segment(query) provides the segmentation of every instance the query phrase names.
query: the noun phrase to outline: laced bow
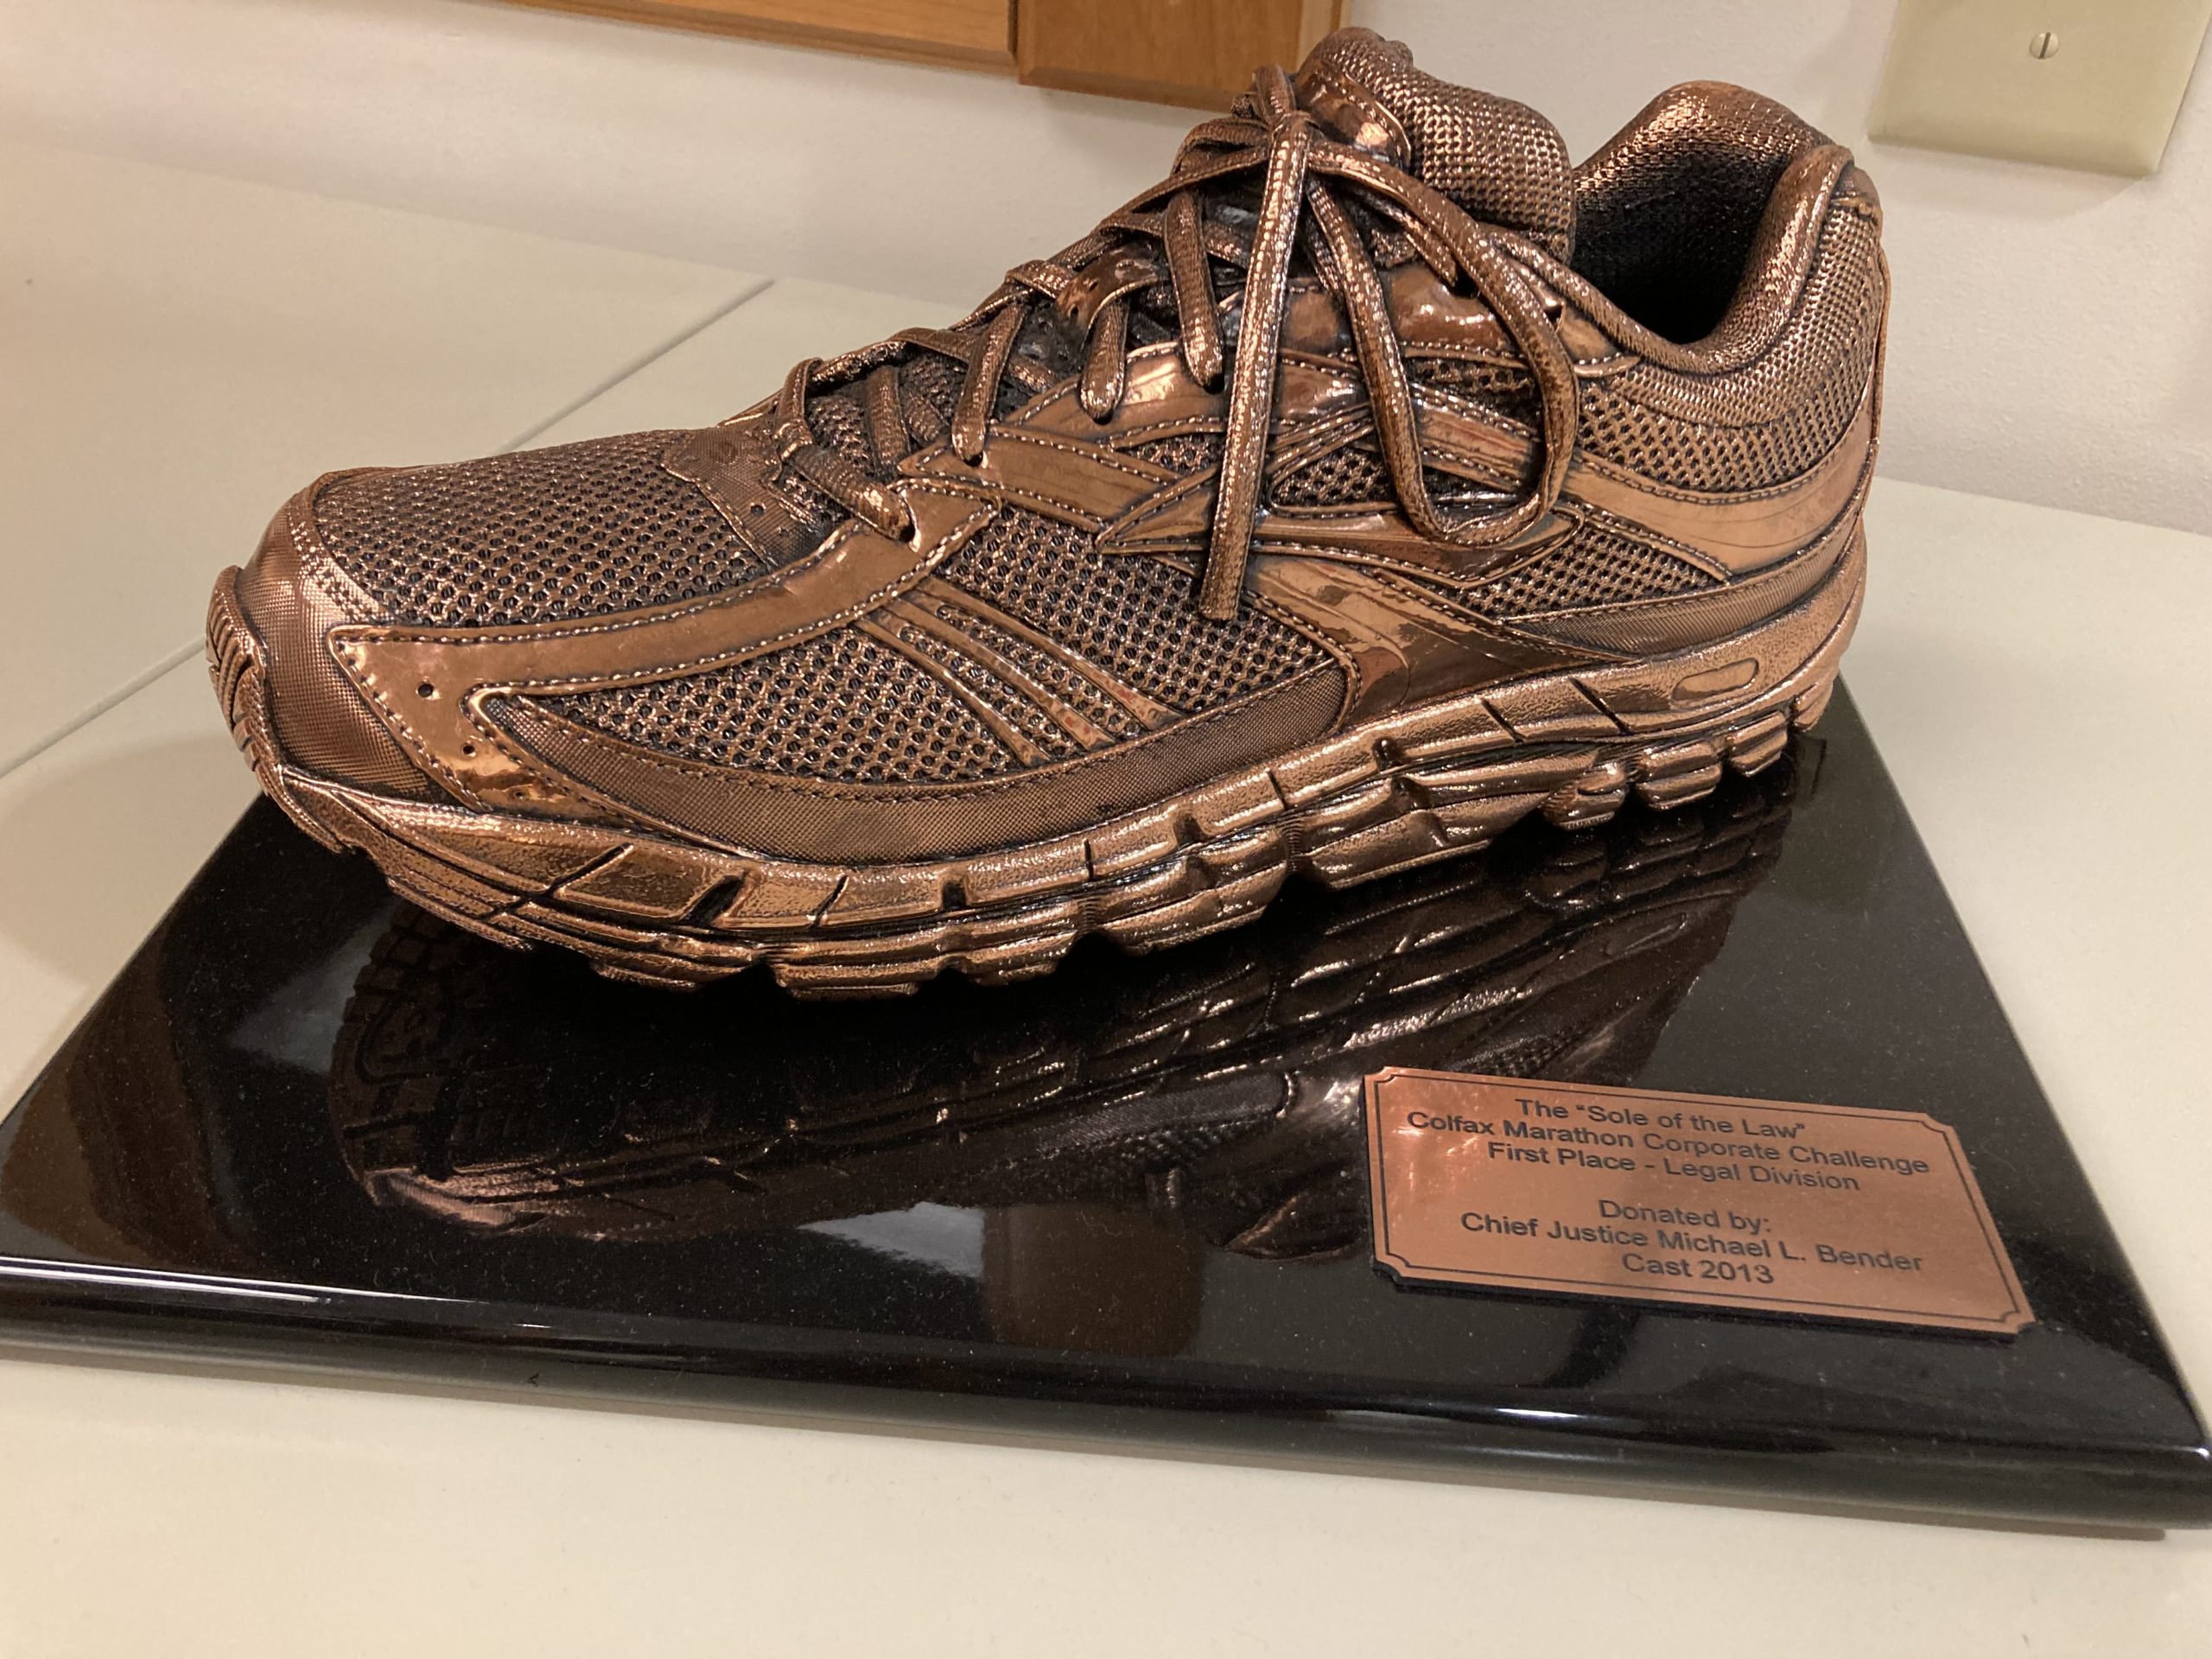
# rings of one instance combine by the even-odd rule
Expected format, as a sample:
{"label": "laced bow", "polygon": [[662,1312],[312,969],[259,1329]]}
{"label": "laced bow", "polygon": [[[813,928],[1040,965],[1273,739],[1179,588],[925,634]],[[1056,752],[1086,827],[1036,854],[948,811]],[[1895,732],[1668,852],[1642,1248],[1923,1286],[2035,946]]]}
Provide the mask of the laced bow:
{"label": "laced bow", "polygon": [[[1203,123],[1187,136],[1168,178],[1109,217],[1089,237],[1052,260],[1025,263],[957,329],[912,329],[829,366],[810,359],[794,366],[779,397],[776,429],[780,461],[883,534],[906,537],[912,523],[901,494],[815,437],[806,408],[817,377],[839,380],[874,359],[861,388],[871,448],[888,468],[914,447],[899,397],[897,359],[914,348],[952,359],[964,372],[950,423],[950,447],[971,465],[982,458],[988,421],[1005,379],[1041,391],[1058,377],[1013,350],[1033,303],[1054,304],[1084,340],[1078,399],[1095,421],[1110,420],[1125,392],[1131,304],[1165,283],[1173,299],[1181,355],[1193,379],[1211,390],[1228,373],[1228,402],[1212,525],[1198,595],[1200,612],[1215,620],[1233,618],[1240,601],[1267,461],[1281,339],[1295,251],[1301,250],[1347,318],[1385,465],[1407,520],[1425,537],[1466,547],[1493,545],[1529,528],[1554,506],[1564,484],[1579,420],[1573,360],[1511,250],[1511,233],[1476,221],[1446,197],[1370,150],[1338,141],[1303,107],[1287,75],[1274,67],[1260,70],[1241,113]],[[1448,512],[1428,491],[1416,408],[1375,253],[1338,191],[1356,186],[1365,208],[1389,225],[1448,288],[1470,288],[1491,309],[1532,373],[1541,420],[1534,475],[1509,503]],[[1202,186],[1257,171],[1262,179],[1249,241],[1201,209]],[[1245,268],[1233,351],[1227,347],[1210,263],[1215,259]]]}

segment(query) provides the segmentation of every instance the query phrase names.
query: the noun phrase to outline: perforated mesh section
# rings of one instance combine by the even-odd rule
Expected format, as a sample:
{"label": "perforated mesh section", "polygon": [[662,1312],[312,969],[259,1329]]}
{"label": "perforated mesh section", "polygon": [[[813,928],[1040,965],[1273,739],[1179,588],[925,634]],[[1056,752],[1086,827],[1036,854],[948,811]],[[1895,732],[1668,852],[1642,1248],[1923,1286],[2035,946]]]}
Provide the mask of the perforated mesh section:
{"label": "perforated mesh section", "polygon": [[1145,461],[1178,473],[1188,474],[1218,463],[1222,441],[1217,434],[1188,433],[1153,440],[1132,447],[1130,453]]}
{"label": "perforated mesh section", "polygon": [[877,474],[882,471],[868,434],[867,418],[856,388],[817,394],[809,397],[806,414],[817,442],[836,451],[865,473]]}
{"label": "perforated mesh section", "polygon": [[954,621],[979,645],[988,649],[1038,686],[1074,708],[1109,735],[1123,738],[1136,736],[1144,728],[1120,703],[1056,656],[969,612],[955,608]]}
{"label": "perforated mesh section", "polygon": [[849,628],[745,664],[678,680],[547,700],[555,712],[631,741],[696,760],[826,780],[885,784],[953,780],[998,774],[1016,763],[979,716],[928,672],[887,646]]}
{"label": "perforated mesh section", "polygon": [[[1274,506],[1326,509],[1393,505],[1399,499],[1381,452],[1369,441],[1360,441],[1330,452],[1270,480],[1269,498]],[[1491,494],[1472,480],[1427,467],[1422,475],[1432,502],[1463,510],[1478,498]]]}
{"label": "perforated mesh section", "polygon": [[1380,453],[1369,444],[1355,443],[1333,450],[1282,475],[1273,482],[1270,493],[1274,503],[1285,505],[1329,507],[1359,503],[1389,503],[1395,499],[1395,490]]}
{"label": "perforated mesh section", "polygon": [[1565,258],[1571,249],[1574,204],[1566,148],[1555,129],[1541,115],[1521,104],[1436,79],[1414,67],[1407,48],[1355,28],[1327,36],[1307,61],[1364,87],[1398,117],[1414,146],[1414,169],[1425,183],[1457,200],[1472,217],[1522,230]]}
{"label": "perforated mesh section", "polygon": [[1740,490],[1778,483],[1808,470],[1841,438],[1856,413],[1872,374],[1879,328],[1880,283],[1874,226],[1857,213],[1836,211],[1823,229],[1817,262],[1793,318],[1774,346],[1756,362],[1737,373],[1702,378],[1643,364],[1583,388],[1582,442],[1592,451],[1661,481],[1700,490]]}
{"label": "perforated mesh section", "polygon": [[1713,579],[1694,564],[1632,537],[1586,524],[1572,539],[1518,569],[1472,590],[1469,598],[1476,608],[1495,616],[1507,617],[1650,598],[1713,586]]}
{"label": "perforated mesh section", "polygon": [[911,432],[919,442],[927,443],[941,440],[950,429],[950,417],[958,395],[960,370],[949,360],[931,353],[918,352],[899,369],[902,410]]}
{"label": "perforated mesh section", "polygon": [[323,539],[337,562],[400,620],[424,626],[468,626],[552,620],[691,598],[737,585],[770,567],[744,544],[699,489],[661,467],[660,456],[679,433],[650,432],[447,466],[361,474],[334,483],[318,497],[315,511]]}
{"label": "perforated mesh section", "polygon": [[1192,576],[1147,556],[1102,556],[1081,533],[1025,510],[1007,508],[939,569],[940,576],[1072,649],[1164,704],[1193,712],[1280,683],[1298,671],[1325,660],[1319,646],[1250,606],[1230,622],[1213,622],[1197,613]]}
{"label": "perforated mesh section", "polygon": [[1526,369],[1514,365],[1448,359],[1413,360],[1407,366],[1420,384],[1448,388],[1512,420],[1532,425],[1540,418],[1541,404],[1534,378]]}

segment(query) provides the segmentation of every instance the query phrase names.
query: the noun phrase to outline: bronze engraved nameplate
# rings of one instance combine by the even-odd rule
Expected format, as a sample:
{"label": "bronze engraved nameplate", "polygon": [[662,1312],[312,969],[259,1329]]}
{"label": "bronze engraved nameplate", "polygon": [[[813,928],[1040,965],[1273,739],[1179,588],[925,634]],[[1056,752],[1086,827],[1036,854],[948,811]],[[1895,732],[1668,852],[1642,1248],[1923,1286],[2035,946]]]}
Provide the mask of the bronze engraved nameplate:
{"label": "bronze engraved nameplate", "polygon": [[1954,1131],[1923,1114],[1687,1095],[1393,1068],[1365,1079],[1375,1259],[1397,1279],[2012,1334],[2034,1318]]}

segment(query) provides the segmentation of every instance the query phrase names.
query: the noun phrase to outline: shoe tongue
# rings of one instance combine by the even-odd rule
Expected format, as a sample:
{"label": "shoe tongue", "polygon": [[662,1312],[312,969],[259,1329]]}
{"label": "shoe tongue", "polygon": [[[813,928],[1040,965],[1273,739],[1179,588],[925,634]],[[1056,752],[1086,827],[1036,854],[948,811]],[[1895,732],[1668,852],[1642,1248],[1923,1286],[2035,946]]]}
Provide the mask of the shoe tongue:
{"label": "shoe tongue", "polygon": [[1357,27],[1333,32],[1315,48],[1297,77],[1301,101],[1342,138],[1368,148],[1392,151],[1394,160],[1477,219],[1518,232],[1566,261],[1572,252],[1573,198],[1567,150],[1559,132],[1542,116],[1522,104],[1436,79],[1414,67],[1408,47]]}

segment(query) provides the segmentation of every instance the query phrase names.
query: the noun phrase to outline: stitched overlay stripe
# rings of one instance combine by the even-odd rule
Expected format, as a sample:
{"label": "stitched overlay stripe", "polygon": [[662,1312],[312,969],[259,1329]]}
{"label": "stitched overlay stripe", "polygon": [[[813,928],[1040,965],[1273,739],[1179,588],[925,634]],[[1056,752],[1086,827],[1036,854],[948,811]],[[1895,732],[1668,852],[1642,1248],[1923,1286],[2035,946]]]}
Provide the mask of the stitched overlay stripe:
{"label": "stitched overlay stripe", "polygon": [[1077,751],[1078,747],[1033,704],[1024,702],[981,664],[912,618],[889,615],[863,620],[858,626],[935,677],[980,716],[1023,766],[1033,767]]}
{"label": "stitched overlay stripe", "polygon": [[1048,632],[1041,632],[972,593],[931,576],[906,597],[953,622],[968,639],[990,653],[1018,683],[1033,686],[1045,701],[1056,697],[1080,709],[1110,735],[1125,736],[1163,727],[1179,717],[1178,713]]}
{"label": "stitched overlay stripe", "polygon": [[1099,666],[962,590],[931,582],[885,606],[878,615],[859,626],[930,674],[976,712],[1023,765],[1033,766],[1107,747],[1172,723],[1177,715]]}

